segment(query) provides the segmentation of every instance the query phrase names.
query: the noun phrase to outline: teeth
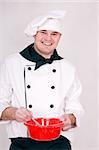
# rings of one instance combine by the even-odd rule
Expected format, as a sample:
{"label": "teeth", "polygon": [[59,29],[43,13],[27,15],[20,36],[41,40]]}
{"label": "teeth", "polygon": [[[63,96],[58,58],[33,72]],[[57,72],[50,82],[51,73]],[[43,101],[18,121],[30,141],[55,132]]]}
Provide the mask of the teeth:
{"label": "teeth", "polygon": [[42,42],[43,44],[47,46],[51,46],[53,44],[51,43]]}

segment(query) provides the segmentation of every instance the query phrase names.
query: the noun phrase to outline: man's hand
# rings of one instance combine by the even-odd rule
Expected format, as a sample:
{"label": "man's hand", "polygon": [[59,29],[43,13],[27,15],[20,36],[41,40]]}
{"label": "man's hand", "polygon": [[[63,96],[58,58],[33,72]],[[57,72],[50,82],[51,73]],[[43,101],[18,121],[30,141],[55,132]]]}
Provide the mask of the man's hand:
{"label": "man's hand", "polygon": [[5,109],[2,113],[1,119],[4,120],[15,120],[19,122],[24,122],[29,121],[32,117],[32,112],[25,108],[21,107],[22,108],[9,107]]}
{"label": "man's hand", "polygon": [[64,125],[64,126],[62,130],[65,131],[66,131],[72,128],[76,127],[76,119],[74,115],[72,114],[65,114],[61,116],[62,121],[63,119]]}
{"label": "man's hand", "polygon": [[20,122],[24,122],[29,121],[32,117],[32,112],[26,109],[27,108],[20,107],[22,108],[18,108],[15,112],[15,116],[14,116],[16,121]]}

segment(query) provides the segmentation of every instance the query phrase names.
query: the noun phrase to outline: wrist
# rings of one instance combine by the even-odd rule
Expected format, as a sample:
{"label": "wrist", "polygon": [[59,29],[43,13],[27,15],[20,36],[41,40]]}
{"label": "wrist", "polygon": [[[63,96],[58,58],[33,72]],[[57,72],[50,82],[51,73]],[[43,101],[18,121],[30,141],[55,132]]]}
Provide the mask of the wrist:
{"label": "wrist", "polygon": [[71,126],[74,127],[76,126],[76,116],[75,118],[74,114],[69,114],[69,117],[71,121]]}
{"label": "wrist", "polygon": [[8,107],[2,112],[1,119],[4,120],[15,120],[15,115],[17,108],[15,107]]}

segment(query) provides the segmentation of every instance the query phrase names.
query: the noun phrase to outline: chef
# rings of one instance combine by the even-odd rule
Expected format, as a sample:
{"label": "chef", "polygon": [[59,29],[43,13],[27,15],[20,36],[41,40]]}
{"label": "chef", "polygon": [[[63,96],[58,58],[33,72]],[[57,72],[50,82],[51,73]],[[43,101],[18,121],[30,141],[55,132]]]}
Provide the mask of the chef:
{"label": "chef", "polygon": [[[74,128],[80,125],[80,119],[83,113],[83,108],[79,101],[79,97],[81,92],[81,85],[77,75],[75,67],[68,61],[60,56],[59,55],[56,49],[63,32],[62,29],[62,20],[65,15],[65,11],[52,11],[47,14],[36,18],[28,25],[25,31],[25,34],[34,38],[34,42],[28,46],[23,50],[19,52],[12,54],[5,59],[0,68],[0,122],[6,122],[7,126],[8,137],[11,139],[11,144],[9,150],[40,150],[38,149],[47,150],[71,150],[71,139]],[[63,120],[64,124],[60,137],[52,141],[37,141],[30,138],[28,133],[27,128],[23,123],[29,121],[33,117],[35,118],[40,117],[49,118],[54,117],[59,118]]]}

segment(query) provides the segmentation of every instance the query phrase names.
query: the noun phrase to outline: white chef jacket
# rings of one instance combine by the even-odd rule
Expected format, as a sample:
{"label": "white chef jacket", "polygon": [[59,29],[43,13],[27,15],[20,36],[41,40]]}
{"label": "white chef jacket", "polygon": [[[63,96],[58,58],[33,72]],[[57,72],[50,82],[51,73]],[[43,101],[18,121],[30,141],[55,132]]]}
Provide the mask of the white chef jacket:
{"label": "white chef jacket", "polygon": [[[64,113],[68,114],[72,113],[75,115],[78,127],[80,123],[80,119],[83,113],[83,109],[82,106],[79,101],[79,97],[81,92],[81,85],[78,79],[75,68],[71,63],[64,59],[59,60],[55,60],[52,64],[45,64],[38,69],[34,70],[35,66],[35,62],[30,61],[26,59],[18,53],[16,53],[7,57],[1,65],[0,70],[0,117],[5,108],[6,108],[10,106],[15,107],[25,107],[31,111],[33,112],[33,116],[36,117],[59,117]],[[7,123],[7,130],[8,136],[9,138],[20,137],[27,137],[27,127],[22,123],[16,122],[18,121],[12,120],[14,121],[2,121]],[[61,134],[65,136],[70,139],[71,137],[72,130],[68,130],[70,131],[63,131]]]}

